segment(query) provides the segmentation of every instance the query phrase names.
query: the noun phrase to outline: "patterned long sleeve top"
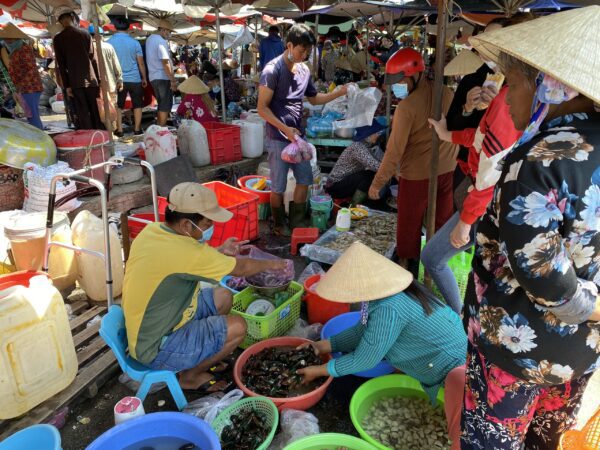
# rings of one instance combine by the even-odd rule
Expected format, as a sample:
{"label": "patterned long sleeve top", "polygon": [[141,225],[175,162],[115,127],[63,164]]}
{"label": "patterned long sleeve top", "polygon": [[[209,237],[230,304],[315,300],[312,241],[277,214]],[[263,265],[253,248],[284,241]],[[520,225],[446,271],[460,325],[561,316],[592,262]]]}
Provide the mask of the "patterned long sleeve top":
{"label": "patterned long sleeve top", "polygon": [[383,153],[372,152],[370,148],[363,142],[354,142],[343,151],[337,161],[328,177],[328,182],[332,184],[340,181],[348,175],[365,170],[377,172],[383,157]]}
{"label": "patterned long sleeve top", "polygon": [[508,155],[492,201],[478,228],[474,263],[474,289],[468,290],[464,319],[469,337],[489,361],[515,376],[528,382],[543,385],[556,385],[582,376],[600,366],[600,323],[587,320],[593,311],[600,281],[600,127],[600,113],[586,118],[574,116],[572,122],[543,131],[530,142],[518,147]]}
{"label": "patterned long sleeve top", "polygon": [[465,364],[467,340],[458,316],[447,306],[436,306],[432,314],[427,315],[419,302],[412,299],[404,292],[379,300],[369,302],[369,313],[367,325],[359,324],[341,333],[330,338],[333,352],[343,352],[348,354],[329,361],[327,369],[334,378],[370,369],[384,359],[397,368],[419,381],[433,403],[448,373],[454,368]]}

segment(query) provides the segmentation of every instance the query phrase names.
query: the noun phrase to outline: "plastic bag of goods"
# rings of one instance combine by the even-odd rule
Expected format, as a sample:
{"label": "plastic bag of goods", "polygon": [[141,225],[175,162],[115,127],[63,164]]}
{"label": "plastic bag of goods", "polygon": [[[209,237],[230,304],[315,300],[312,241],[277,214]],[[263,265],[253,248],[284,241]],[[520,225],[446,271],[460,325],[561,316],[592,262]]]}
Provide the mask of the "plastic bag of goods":
{"label": "plastic bag of goods", "polygon": [[[28,212],[47,211],[51,183],[52,179],[56,174],[74,172],[65,161],[60,161],[55,164],[45,167],[40,166],[34,163],[26,163],[24,167],[24,175],[25,196],[23,209]],[[76,188],[75,182],[64,183],[60,181],[56,183],[56,201],[75,192]],[[69,212],[79,207],[81,203],[75,198],[55,209]]]}
{"label": "plastic bag of goods", "polygon": [[295,141],[287,145],[283,150],[281,155],[281,159],[286,162],[291,163],[299,163],[303,161],[311,161],[315,152],[313,146],[298,136]]}
{"label": "plastic bag of goods", "polygon": [[176,157],[177,155],[177,146],[175,136],[170,132],[168,128],[156,125],[152,125],[146,130],[144,134],[145,156],[147,161],[154,166],[160,164]]}
{"label": "plastic bag of goods", "polygon": [[296,441],[307,436],[318,434],[320,431],[317,417],[310,413],[303,411],[291,409],[285,409],[281,411],[279,421],[281,432],[277,434],[269,447],[269,450],[281,450]]}
{"label": "plastic bag of goods", "polygon": [[194,167],[198,167],[205,166],[210,164],[210,155],[207,134],[205,128],[198,122],[194,120],[186,120],[182,120],[178,130],[178,141],[180,153],[189,157]]}
{"label": "plastic bag of goods", "polygon": [[240,135],[242,154],[245,158],[258,158],[264,153],[264,131],[262,125],[258,122],[247,120],[235,120],[231,123],[240,126]]}
{"label": "plastic bag of goods", "polygon": [[211,424],[219,414],[228,407],[241,399],[244,395],[242,391],[238,389],[234,389],[228,393],[218,392],[212,394],[193,401],[187,404],[183,411],[183,412],[197,417]]}
{"label": "plastic bag of goods", "polygon": [[[107,301],[106,286],[106,274],[104,260],[95,256],[83,252],[77,255],[77,262],[79,270],[78,281],[81,287],[90,299],[96,301]],[[72,224],[72,237],[74,245],[104,254],[104,237],[102,220],[85,209],[78,214]],[[109,231],[113,285],[113,296],[118,297],[122,291],[124,272],[120,242],[116,228],[111,223]]]}
{"label": "plastic bag of goods", "polygon": [[12,119],[4,119],[0,118],[0,163],[14,168],[23,169],[26,162],[32,162],[44,166],[55,164],[57,160],[57,151],[55,143],[47,133],[31,125]]}
{"label": "plastic bag of goods", "polygon": [[378,88],[372,87],[361,90],[355,89],[350,89],[355,85],[350,85],[348,92],[348,108],[344,120],[339,120],[334,123],[334,128],[356,128],[372,124],[374,116],[383,94]]}
{"label": "plastic bag of goods", "polygon": [[[276,287],[281,286],[292,281],[295,275],[293,261],[291,260],[286,260],[286,265],[285,269],[279,270],[270,270],[261,272],[245,279],[251,285],[259,287]],[[253,246],[252,246],[249,253],[249,257],[254,259],[269,260],[280,260],[281,258],[266,252],[264,252]]]}

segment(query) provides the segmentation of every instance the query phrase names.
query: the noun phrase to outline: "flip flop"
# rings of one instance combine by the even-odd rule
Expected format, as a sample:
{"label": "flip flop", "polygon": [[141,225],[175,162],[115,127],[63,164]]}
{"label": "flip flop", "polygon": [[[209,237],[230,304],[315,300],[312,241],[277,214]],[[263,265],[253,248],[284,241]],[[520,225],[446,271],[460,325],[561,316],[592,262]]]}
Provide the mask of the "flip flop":
{"label": "flip flop", "polygon": [[197,387],[199,388],[193,389],[184,389],[184,391],[188,391],[196,393],[204,394],[208,394],[223,391],[221,392],[225,392],[233,383],[232,381],[214,378]]}

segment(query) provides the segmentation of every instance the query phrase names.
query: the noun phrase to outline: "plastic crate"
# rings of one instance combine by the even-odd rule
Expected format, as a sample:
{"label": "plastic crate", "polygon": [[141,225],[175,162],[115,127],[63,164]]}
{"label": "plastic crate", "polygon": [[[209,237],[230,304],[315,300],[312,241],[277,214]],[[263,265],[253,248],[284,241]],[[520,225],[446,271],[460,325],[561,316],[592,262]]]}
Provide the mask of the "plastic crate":
{"label": "plastic crate", "polygon": [[[140,213],[138,214],[132,214],[130,217],[129,215],[127,220],[130,240],[133,240],[150,222],[154,222],[154,213]],[[164,213],[159,213],[159,220],[164,223]],[[148,222],[144,223],[131,219],[140,219]]]}
{"label": "plastic crate", "polygon": [[210,242],[213,245],[219,246],[226,239],[230,237],[236,237],[241,240],[252,240],[257,239],[259,235],[258,222],[258,197],[254,194],[247,192],[219,181],[215,181],[202,184],[206,187],[214,191],[217,197],[218,204],[222,207],[230,211],[234,214],[232,219],[226,223],[215,223],[214,235]]}
{"label": "plastic crate", "polygon": [[231,313],[243,317],[247,324],[247,330],[245,338],[240,347],[244,349],[251,345],[266,339],[284,335],[288,330],[292,328],[297,320],[300,316],[301,300],[304,290],[300,283],[292,282],[286,291],[292,295],[288,300],[266,316],[255,316],[249,315],[244,312],[253,301],[260,298],[264,298],[264,295],[256,293],[252,287],[247,288],[234,296]]}
{"label": "plastic crate", "polygon": [[242,160],[241,142],[240,133],[240,127],[236,125],[227,124],[219,122],[207,122],[203,124],[207,134],[210,156],[212,165],[220,164],[238,161]]}
{"label": "plastic crate", "polygon": [[[459,253],[449,260],[448,264],[454,275],[457,282],[460,293],[462,299],[464,299],[467,287],[469,275],[471,271],[474,252],[473,247],[470,250]],[[420,262],[419,267],[418,281],[423,282],[424,280],[424,266]],[[435,295],[442,298],[441,294],[434,282],[432,290]],[[422,238],[421,249],[425,246],[426,241]]]}

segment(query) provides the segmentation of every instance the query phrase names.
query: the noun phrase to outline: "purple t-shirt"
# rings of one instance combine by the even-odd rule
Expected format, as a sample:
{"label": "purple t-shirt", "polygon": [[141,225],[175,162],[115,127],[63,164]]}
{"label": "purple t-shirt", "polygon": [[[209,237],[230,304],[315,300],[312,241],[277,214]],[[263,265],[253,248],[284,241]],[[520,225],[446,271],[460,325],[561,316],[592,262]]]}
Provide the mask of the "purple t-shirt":
{"label": "purple t-shirt", "polygon": [[[317,91],[313,83],[310,71],[305,64],[297,64],[295,75],[290,71],[285,63],[282,55],[270,61],[263,70],[261,74],[260,81],[260,86],[266,86],[274,92],[271,102],[269,106],[274,115],[286,125],[297,129],[303,134],[304,130],[301,127],[304,97],[313,97],[317,95]],[[287,142],[287,138],[276,128],[267,123],[267,132],[269,138]]]}

